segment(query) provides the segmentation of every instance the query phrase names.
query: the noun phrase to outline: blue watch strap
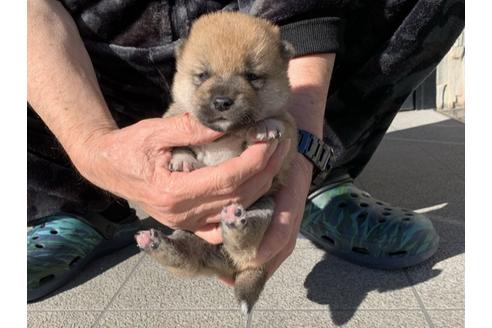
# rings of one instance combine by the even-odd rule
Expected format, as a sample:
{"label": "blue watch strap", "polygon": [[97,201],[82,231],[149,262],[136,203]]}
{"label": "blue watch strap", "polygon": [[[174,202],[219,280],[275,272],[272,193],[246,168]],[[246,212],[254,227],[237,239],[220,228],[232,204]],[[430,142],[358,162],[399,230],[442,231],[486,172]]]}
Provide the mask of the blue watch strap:
{"label": "blue watch strap", "polygon": [[329,146],[320,139],[314,135],[305,130],[299,129],[298,132],[298,151],[310,160],[315,166],[318,169],[322,172],[326,172],[330,170],[329,162],[331,157],[332,157],[333,151]]}

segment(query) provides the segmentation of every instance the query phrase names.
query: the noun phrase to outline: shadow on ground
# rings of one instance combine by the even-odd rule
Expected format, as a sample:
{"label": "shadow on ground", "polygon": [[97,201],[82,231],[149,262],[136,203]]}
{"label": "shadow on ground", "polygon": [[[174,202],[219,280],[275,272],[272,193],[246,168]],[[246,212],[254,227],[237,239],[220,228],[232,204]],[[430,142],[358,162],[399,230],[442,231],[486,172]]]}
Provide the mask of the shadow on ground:
{"label": "shadow on ground", "polygon": [[[373,196],[398,206],[415,209],[427,208],[437,204],[444,206],[425,212],[431,219],[441,239],[440,247],[433,257],[421,264],[408,269],[392,271],[370,269],[348,264],[327,254],[314,267],[304,281],[308,299],[319,304],[328,305],[331,317],[335,324],[342,325],[351,320],[358,308],[370,292],[375,291],[381,293],[397,290],[416,285],[434,278],[441,274],[441,270],[432,268],[438,263],[465,252],[464,193],[464,126],[454,121],[451,120],[389,133],[356,184],[363,185]],[[398,274],[403,274],[407,279],[395,279]],[[416,271],[420,274],[412,275],[408,273]],[[347,271],[350,271],[350,279],[347,279]],[[431,140],[438,140],[434,144]],[[375,276],[383,279],[374,279]]]}
{"label": "shadow on ground", "polygon": [[[446,259],[464,253],[464,245],[460,248],[453,247],[453,252],[445,251],[446,245],[441,245],[441,247],[433,257],[425,262],[412,268],[412,270],[419,270],[418,280],[411,279],[406,270],[385,271],[384,276],[388,276],[388,280],[377,281],[373,279],[366,279],[369,274],[377,269],[362,268],[358,269],[356,265],[353,265],[355,274],[361,282],[357,284],[347,284],[343,273],[336,264],[338,260],[334,259],[332,255],[325,255],[321,261],[317,263],[305,279],[304,286],[307,291],[307,298],[312,301],[321,304],[329,306],[331,318],[335,324],[342,325],[350,321],[355,314],[358,308],[367,296],[369,292],[375,291],[382,293],[397,290],[416,285],[436,277],[441,274],[441,270],[437,269],[433,269],[434,265]],[[334,285],[339,286],[343,291],[343,295],[349,295],[349,297],[341,298],[333,287]],[[399,279],[392,279],[393,275],[398,272],[406,275],[407,279],[403,280]]]}

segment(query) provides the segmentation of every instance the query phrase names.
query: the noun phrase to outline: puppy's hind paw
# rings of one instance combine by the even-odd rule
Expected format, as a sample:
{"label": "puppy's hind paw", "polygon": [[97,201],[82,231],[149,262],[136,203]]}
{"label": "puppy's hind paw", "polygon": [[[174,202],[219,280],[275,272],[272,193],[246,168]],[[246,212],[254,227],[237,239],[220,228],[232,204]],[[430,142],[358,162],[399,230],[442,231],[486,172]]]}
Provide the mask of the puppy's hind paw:
{"label": "puppy's hind paw", "polygon": [[190,172],[200,167],[198,160],[191,155],[186,153],[176,153],[178,154],[173,154],[171,161],[169,163],[169,167],[168,167],[170,171],[185,172]]}
{"label": "puppy's hind paw", "polygon": [[243,226],[247,223],[246,214],[244,207],[238,204],[232,204],[223,208],[220,216],[222,224],[223,224],[228,228],[235,228]]}

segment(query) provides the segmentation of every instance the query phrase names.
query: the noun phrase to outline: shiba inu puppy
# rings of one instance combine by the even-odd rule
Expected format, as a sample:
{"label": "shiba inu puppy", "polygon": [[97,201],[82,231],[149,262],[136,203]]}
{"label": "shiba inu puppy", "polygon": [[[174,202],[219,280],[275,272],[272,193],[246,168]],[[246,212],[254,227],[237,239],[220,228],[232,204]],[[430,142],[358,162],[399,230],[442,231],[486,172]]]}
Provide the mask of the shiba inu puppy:
{"label": "shiba inu puppy", "polygon": [[[276,139],[290,138],[295,146],[297,139],[297,131],[294,121],[286,109],[290,91],[287,72],[289,59],[294,55],[292,46],[281,40],[279,28],[266,20],[239,13],[220,12],[202,16],[192,26],[189,37],[176,49],[177,67],[173,85],[173,103],[164,117],[191,112],[203,125],[225,133],[221,138],[209,144],[174,149],[169,169],[175,171],[189,171],[217,164],[239,155],[251,144]],[[221,214],[221,225],[224,243],[220,245],[211,245],[188,231],[177,230],[170,237],[157,230],[141,231],[136,237],[139,247],[172,272],[183,276],[212,275],[228,276],[235,279],[235,294],[244,312],[249,314],[258,299],[267,278],[264,267],[253,267],[250,263],[255,256],[260,243],[273,215],[274,201],[272,196],[285,179],[289,163],[296,150],[293,145],[280,171],[268,193],[249,208],[244,208],[239,204],[232,204],[224,208]]]}

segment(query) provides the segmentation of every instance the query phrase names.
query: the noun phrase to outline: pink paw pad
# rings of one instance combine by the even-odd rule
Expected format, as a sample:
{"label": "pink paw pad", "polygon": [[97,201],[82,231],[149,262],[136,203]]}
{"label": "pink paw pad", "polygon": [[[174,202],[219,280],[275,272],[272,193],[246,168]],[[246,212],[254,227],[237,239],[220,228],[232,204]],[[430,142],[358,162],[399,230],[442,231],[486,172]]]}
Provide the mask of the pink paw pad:
{"label": "pink paw pad", "polygon": [[139,248],[143,250],[151,248],[152,249],[156,249],[159,243],[156,237],[156,233],[155,233],[154,229],[144,231],[140,231],[135,235],[135,239]]}
{"label": "pink paw pad", "polygon": [[227,225],[229,227],[234,227],[240,225],[244,225],[246,222],[245,214],[246,214],[244,207],[238,204],[232,204],[223,208],[221,215],[221,221]]}

